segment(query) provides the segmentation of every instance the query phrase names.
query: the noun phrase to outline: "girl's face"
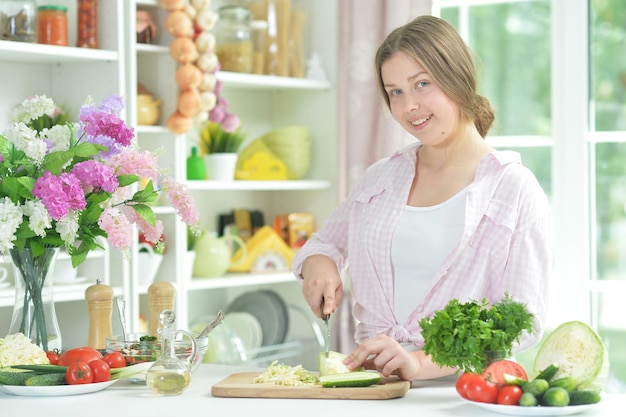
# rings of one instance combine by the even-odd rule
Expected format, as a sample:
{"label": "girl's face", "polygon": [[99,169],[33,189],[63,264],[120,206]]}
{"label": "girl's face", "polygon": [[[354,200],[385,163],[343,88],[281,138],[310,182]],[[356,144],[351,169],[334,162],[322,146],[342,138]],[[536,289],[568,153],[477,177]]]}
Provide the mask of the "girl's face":
{"label": "girl's face", "polygon": [[459,123],[459,113],[456,105],[441,89],[427,72],[410,56],[403,52],[397,52],[389,58],[382,64],[381,73],[386,92],[389,98],[391,112],[394,118],[398,122],[410,133],[426,145],[436,145],[446,143],[457,131]]}

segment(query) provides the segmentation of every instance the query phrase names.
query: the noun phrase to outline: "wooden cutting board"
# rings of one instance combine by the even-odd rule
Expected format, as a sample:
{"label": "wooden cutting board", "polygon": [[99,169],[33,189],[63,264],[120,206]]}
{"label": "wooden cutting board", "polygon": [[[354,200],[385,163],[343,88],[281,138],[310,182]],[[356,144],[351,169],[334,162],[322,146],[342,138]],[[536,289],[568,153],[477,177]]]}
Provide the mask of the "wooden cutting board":
{"label": "wooden cutting board", "polygon": [[381,379],[381,383],[367,387],[350,388],[346,387],[338,388],[324,388],[320,386],[298,386],[294,387],[266,384],[257,384],[252,381],[260,373],[237,373],[229,376],[212,387],[212,395],[218,397],[249,398],[289,398],[318,399],[331,399],[376,400],[398,398],[403,397],[410,388],[410,382],[401,380],[397,377]]}

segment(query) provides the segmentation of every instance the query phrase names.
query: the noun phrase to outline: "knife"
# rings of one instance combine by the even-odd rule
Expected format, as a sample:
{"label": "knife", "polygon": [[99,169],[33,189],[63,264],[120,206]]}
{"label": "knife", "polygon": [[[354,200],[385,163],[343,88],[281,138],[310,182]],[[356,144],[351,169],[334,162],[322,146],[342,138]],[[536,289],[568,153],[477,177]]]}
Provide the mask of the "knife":
{"label": "knife", "polygon": [[330,347],[330,337],[331,337],[329,324],[330,314],[326,314],[323,312],[324,306],[324,300],[322,297],[321,312],[321,319],[324,321],[325,325],[325,332],[324,336],[325,348],[326,359],[327,358],[329,357]]}

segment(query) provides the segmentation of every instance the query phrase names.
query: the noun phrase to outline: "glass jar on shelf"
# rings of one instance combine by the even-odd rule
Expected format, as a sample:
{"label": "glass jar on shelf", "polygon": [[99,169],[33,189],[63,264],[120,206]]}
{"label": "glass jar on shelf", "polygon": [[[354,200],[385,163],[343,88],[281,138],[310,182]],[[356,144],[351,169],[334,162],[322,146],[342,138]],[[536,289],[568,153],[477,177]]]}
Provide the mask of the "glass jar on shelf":
{"label": "glass jar on shelf", "polygon": [[81,47],[97,49],[99,45],[97,36],[98,32],[97,28],[98,14],[98,0],[77,0],[77,47]]}
{"label": "glass jar on shelf", "polygon": [[0,39],[4,40],[26,42],[36,42],[36,37],[37,31],[36,22],[37,6],[34,0],[2,0],[0,3]]}
{"label": "glass jar on shelf", "polygon": [[39,6],[37,16],[37,42],[41,44],[45,44],[61,46],[68,46],[67,8],[65,6],[51,5],[46,6]]}
{"label": "glass jar on shelf", "polygon": [[226,71],[248,73],[252,72],[253,64],[253,46],[251,38],[250,23],[250,12],[246,8],[239,6],[224,6],[219,9],[219,19],[215,29],[216,43],[216,51],[220,65],[221,70]]}

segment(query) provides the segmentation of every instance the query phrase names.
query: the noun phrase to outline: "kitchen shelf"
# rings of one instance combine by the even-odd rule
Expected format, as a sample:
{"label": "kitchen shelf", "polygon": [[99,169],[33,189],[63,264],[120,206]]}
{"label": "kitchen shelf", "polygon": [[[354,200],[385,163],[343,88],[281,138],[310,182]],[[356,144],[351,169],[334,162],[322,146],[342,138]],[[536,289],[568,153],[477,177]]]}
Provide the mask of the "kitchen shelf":
{"label": "kitchen shelf", "polygon": [[76,62],[107,61],[105,62],[116,61],[120,58],[117,51],[70,47],[66,47],[10,41],[4,41],[0,40],[0,61],[9,62],[32,63],[63,63]]}
{"label": "kitchen shelf", "polygon": [[184,182],[190,190],[202,190],[206,191],[217,190],[261,191],[282,191],[313,190],[327,190],[331,188],[331,182],[324,180],[293,180],[271,181],[247,181],[243,180],[227,181],[220,181],[210,180],[208,181],[193,180]]}
{"label": "kitchen shelf", "polygon": [[293,272],[287,271],[285,272],[263,273],[256,274],[244,273],[229,273],[222,277],[214,278],[210,278],[194,277],[187,283],[186,288],[189,290],[201,290],[227,288],[242,287],[283,283],[296,282]]}
{"label": "kitchen shelf", "polygon": [[285,77],[266,75],[249,74],[220,71],[216,75],[217,79],[222,81],[225,87],[236,88],[243,88],[249,90],[270,90],[274,89],[287,90],[291,89],[296,90],[330,90],[332,86],[329,81],[316,80],[303,78]]}

